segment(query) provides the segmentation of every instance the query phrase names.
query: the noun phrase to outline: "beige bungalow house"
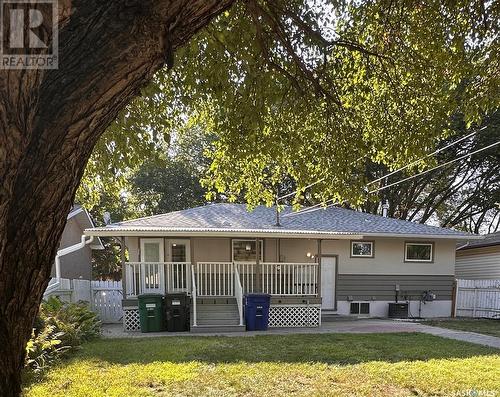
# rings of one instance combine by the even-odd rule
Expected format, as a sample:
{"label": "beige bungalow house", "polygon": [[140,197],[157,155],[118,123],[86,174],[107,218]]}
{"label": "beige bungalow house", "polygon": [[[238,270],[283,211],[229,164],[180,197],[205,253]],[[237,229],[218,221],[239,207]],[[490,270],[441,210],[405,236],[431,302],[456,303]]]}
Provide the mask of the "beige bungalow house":
{"label": "beige bungalow house", "polygon": [[[192,331],[222,330],[241,330],[244,322],[243,296],[247,293],[261,292],[271,294],[270,327],[318,326],[324,317],[339,315],[388,317],[388,302],[404,302],[409,304],[409,317],[450,317],[452,308],[452,293],[455,271],[455,249],[458,241],[480,238],[466,233],[333,207],[296,213],[286,206],[280,214],[278,225],[275,208],[260,206],[249,212],[242,204],[211,204],[205,206],[86,229],[87,236],[114,236],[122,242],[124,300],[124,326],[126,330],[138,330],[137,296],[144,293],[164,293],[184,291],[191,295]],[[126,262],[125,248],[129,254]]]}

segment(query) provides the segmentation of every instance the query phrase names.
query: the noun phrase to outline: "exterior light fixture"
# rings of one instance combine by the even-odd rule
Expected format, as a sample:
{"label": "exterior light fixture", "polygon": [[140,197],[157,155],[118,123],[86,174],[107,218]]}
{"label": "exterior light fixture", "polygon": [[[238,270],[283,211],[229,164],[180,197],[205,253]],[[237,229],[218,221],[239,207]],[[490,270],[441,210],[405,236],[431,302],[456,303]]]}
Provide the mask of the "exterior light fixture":
{"label": "exterior light fixture", "polygon": [[250,244],[246,244],[245,249],[247,251],[251,251],[251,245]]}
{"label": "exterior light fixture", "polygon": [[306,256],[309,258],[313,257],[312,256],[311,252],[307,252]]}

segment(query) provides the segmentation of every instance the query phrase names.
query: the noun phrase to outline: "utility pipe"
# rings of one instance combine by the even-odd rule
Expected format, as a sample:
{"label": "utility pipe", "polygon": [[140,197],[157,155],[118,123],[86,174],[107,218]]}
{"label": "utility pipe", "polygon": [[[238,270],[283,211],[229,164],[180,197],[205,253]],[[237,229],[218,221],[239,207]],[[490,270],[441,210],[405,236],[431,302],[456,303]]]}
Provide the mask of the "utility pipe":
{"label": "utility pipe", "polygon": [[79,250],[83,248],[87,245],[93,242],[94,238],[94,236],[90,236],[90,237],[87,241],[85,235],[81,235],[81,242],[76,244],[57,251],[55,262],[56,278],[58,279],[62,278],[61,277],[60,257],[64,256],[68,254]]}

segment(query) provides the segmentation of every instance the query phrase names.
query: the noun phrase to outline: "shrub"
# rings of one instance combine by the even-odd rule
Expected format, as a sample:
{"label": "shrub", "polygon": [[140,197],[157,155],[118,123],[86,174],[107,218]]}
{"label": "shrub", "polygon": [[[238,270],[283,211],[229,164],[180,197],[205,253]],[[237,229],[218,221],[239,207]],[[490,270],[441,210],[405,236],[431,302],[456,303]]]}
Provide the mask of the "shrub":
{"label": "shrub", "polygon": [[32,338],[28,343],[26,353],[26,367],[36,374],[41,372],[59,359],[66,353],[77,347],[83,342],[100,336],[100,322],[97,315],[88,308],[87,304],[83,303],[70,303],[64,302],[55,297],[51,297],[46,301],[42,302],[39,314],[35,322]]}

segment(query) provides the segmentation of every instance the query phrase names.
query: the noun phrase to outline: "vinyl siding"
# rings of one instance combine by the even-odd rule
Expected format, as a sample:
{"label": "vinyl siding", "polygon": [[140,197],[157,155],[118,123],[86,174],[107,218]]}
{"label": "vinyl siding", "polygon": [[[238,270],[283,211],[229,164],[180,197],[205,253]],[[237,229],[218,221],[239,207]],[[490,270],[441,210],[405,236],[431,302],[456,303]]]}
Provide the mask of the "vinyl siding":
{"label": "vinyl siding", "polygon": [[466,279],[500,279],[500,246],[495,246],[493,247],[485,247],[458,251],[456,255],[456,274],[457,278]]}
{"label": "vinyl siding", "polygon": [[418,299],[424,290],[430,290],[436,294],[437,300],[450,300],[452,296],[454,277],[450,275],[435,275],[431,276],[423,275],[378,275],[373,274],[369,275],[353,274],[338,274],[337,282],[336,286],[337,290],[337,300],[347,300],[350,295],[355,300],[394,300],[395,296],[395,287],[397,283],[400,287],[399,297],[402,301],[406,295],[413,300]]}

